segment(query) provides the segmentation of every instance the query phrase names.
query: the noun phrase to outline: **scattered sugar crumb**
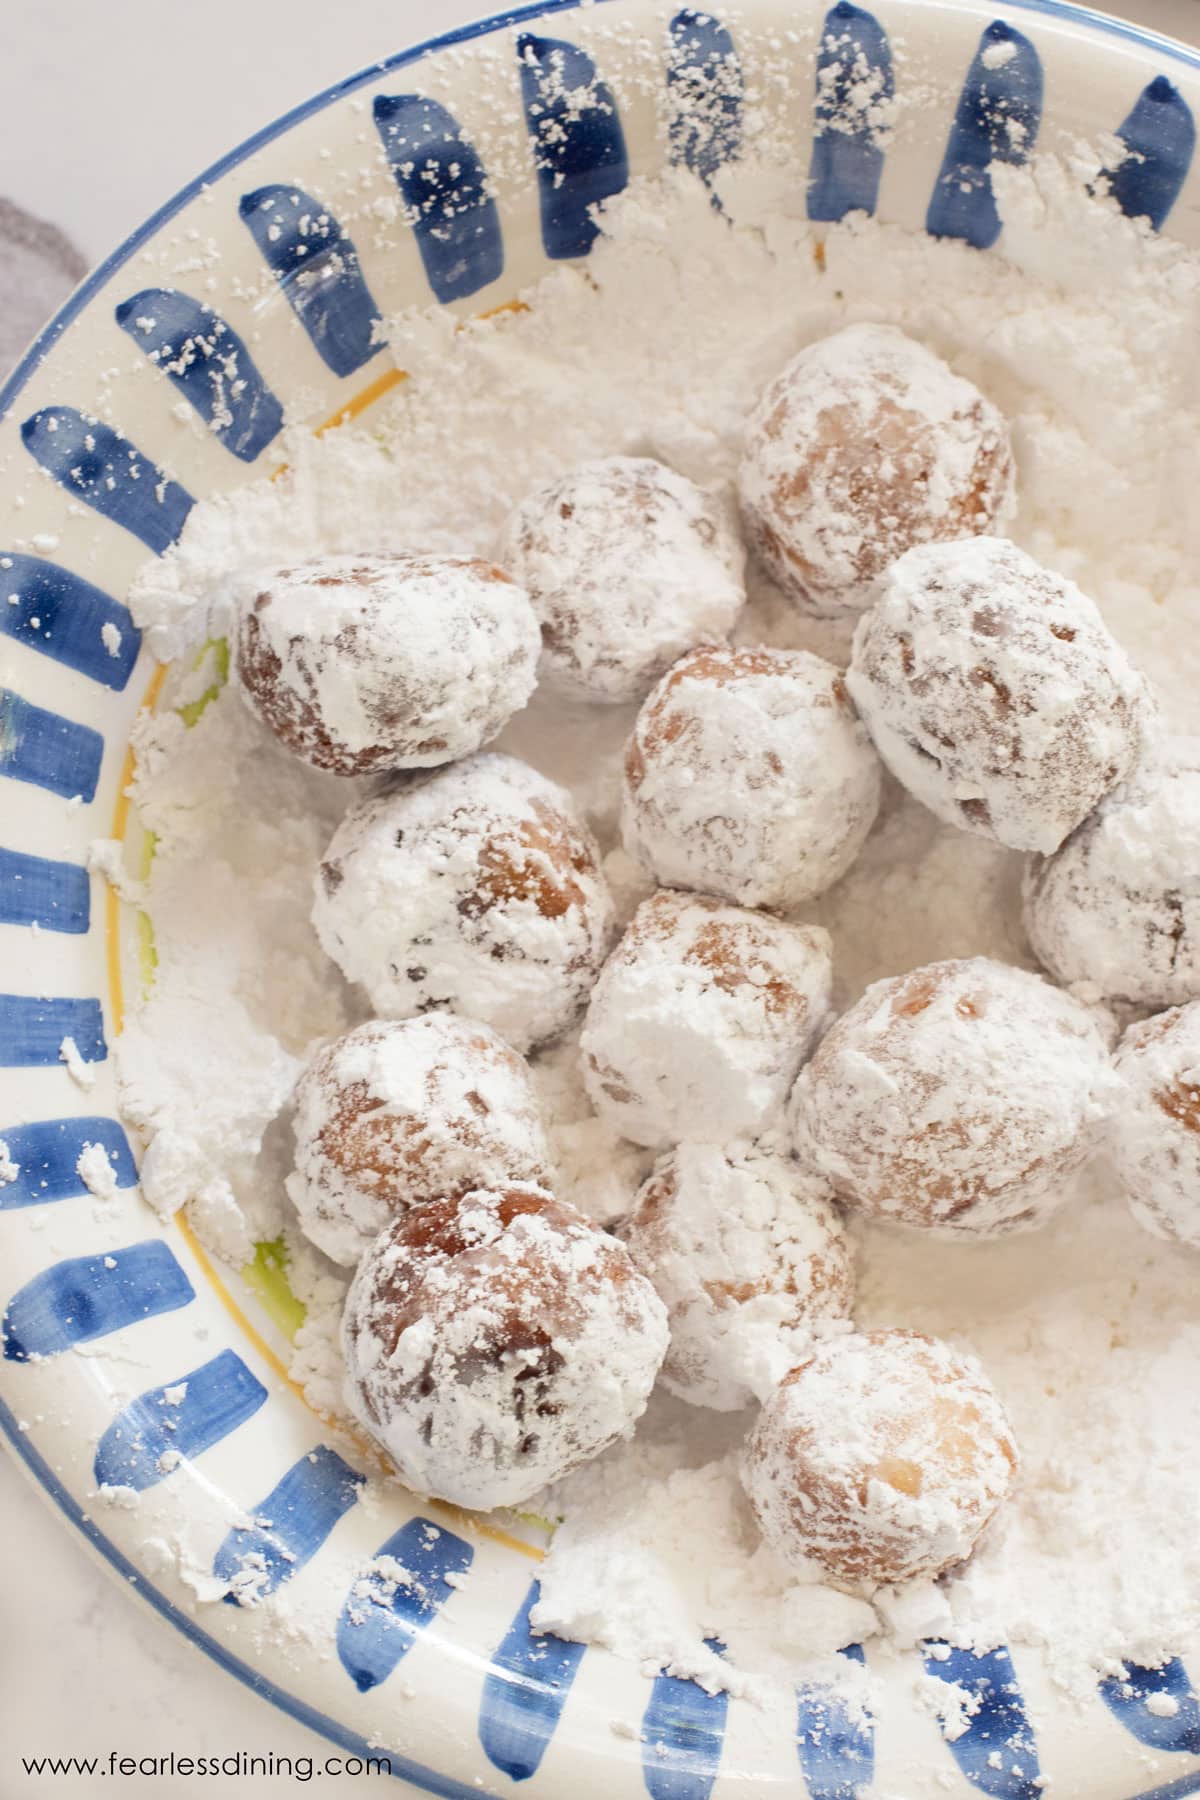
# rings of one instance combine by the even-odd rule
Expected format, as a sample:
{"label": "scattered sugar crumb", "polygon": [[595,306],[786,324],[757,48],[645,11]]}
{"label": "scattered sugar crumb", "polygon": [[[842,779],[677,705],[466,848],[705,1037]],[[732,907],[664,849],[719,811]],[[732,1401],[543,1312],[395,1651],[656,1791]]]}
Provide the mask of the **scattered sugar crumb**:
{"label": "scattered sugar crumb", "polygon": [[90,1193],[100,1200],[111,1203],[119,1192],[116,1174],[104,1144],[85,1142],[76,1164],[76,1171]]}
{"label": "scattered sugar crumb", "polygon": [[83,1090],[89,1090],[94,1086],[97,1076],[96,1068],[83,1058],[72,1036],[68,1035],[64,1037],[60,1045],[59,1058],[65,1065],[72,1080]]}

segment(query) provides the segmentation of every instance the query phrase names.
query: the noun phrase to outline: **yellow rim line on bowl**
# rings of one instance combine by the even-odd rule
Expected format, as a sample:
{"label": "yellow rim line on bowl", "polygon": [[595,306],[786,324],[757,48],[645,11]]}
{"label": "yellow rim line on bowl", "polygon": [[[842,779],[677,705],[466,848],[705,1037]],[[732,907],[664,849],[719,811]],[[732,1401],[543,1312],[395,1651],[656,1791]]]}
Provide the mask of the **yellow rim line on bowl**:
{"label": "yellow rim line on bowl", "polygon": [[[124,994],[120,952],[120,898],[114,886],[106,879],[106,958],[114,1038],[121,1035],[124,1027]],[[132,743],[127,746],[118,785],[118,790],[113,816],[111,836],[123,845],[131,811],[130,789],[136,769],[136,755]],[[158,664],[153,672],[139,708],[139,716],[144,712],[153,712],[168,672],[165,664]]]}
{"label": "yellow rim line on bowl", "polygon": [[[298,1383],[237,1302],[200,1243],[185,1216],[179,1212],[174,1221],[211,1288],[264,1362],[322,1423],[346,1436],[378,1468],[384,1467],[373,1445],[339,1420],[313,1407]],[[106,877],[106,955],[114,1038],[122,1034],[125,1015],[123,978],[120,951],[120,896]],[[544,1560],[544,1551],[449,1503],[436,1502],[436,1510],[459,1527],[537,1561]],[[408,377],[405,371],[389,370],[314,429],[317,436],[353,419]],[[123,844],[132,806],[129,792],[136,770],[136,754],[130,742],[122,767],[110,835]],[[167,665],[159,664],[152,673],[138,712],[154,714],[168,671]],[[528,310],[522,301],[510,301],[479,317]],[[283,465],[274,472],[273,479],[287,467]]]}
{"label": "yellow rim line on bowl", "polygon": [[[321,438],[329,431],[352,421],[392,390],[408,379],[408,372],[397,367],[386,371],[370,384],[348,400],[313,430],[313,436]],[[463,330],[467,324],[477,323],[506,314],[517,314],[529,311],[527,303],[515,297],[458,324],[457,330]],[[288,470],[289,466],[285,461],[272,470],[271,481],[276,480]]]}

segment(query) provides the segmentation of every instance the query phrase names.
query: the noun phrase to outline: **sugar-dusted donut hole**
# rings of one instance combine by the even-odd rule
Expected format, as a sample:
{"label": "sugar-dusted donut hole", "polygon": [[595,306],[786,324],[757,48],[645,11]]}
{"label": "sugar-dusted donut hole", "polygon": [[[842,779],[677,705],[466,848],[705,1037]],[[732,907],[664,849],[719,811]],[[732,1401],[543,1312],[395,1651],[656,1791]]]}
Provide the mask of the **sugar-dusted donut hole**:
{"label": "sugar-dusted donut hole", "polygon": [[1024,881],[1024,921],[1036,956],[1057,980],[1091,995],[1160,1010],[1200,997],[1200,738],[1170,740],[1087,819],[1054,856],[1031,859]]}
{"label": "sugar-dusted donut hole", "polygon": [[350,810],[335,834],[317,876],[313,921],[322,945],[349,980],[363,986],[379,1016],[401,1018],[443,1008],[485,1022],[521,1052],[558,1035],[579,1016],[612,939],[613,912],[596,845],[565,790],[513,757],[488,752],[366,800]]}
{"label": "sugar-dusted donut hole", "polygon": [[824,1338],[784,1380],[765,1405],[745,1452],[743,1482],[765,1539],[788,1563],[805,1568],[815,1561],[838,1582],[879,1587],[938,1575],[965,1561],[1008,1492],[1019,1460],[1003,1406],[976,1359],[918,1331],[895,1329]]}
{"label": "sugar-dusted donut hole", "polygon": [[540,637],[528,596],[500,569],[486,561],[461,556],[399,554],[331,556],[265,572],[239,598],[236,626],[237,666],[243,689],[254,711],[286,746],[317,767],[342,775],[439,765],[473,752],[492,739],[528,699],[535,682]]}
{"label": "sugar-dusted donut hole", "polygon": [[650,1148],[666,1149],[685,1141],[723,1142],[759,1135],[774,1120],[827,1015],[833,981],[829,934],[817,927],[793,925],[706,897],[663,889],[642,903],[602,972],[591,997],[581,1037],[583,1078],[596,1110],[621,1135]]}
{"label": "sugar-dusted donut hole", "polygon": [[871,829],[879,804],[881,766],[835,666],[808,652],[764,648],[704,647],[682,657],[647,699],[637,719],[624,761],[622,827],[625,849],[664,884],[711,893],[747,906],[787,910],[826,890],[851,866]]}
{"label": "sugar-dusted donut hole", "polygon": [[666,1310],[619,1242],[589,1225],[571,1208],[535,1186],[512,1186],[429,1202],[398,1217],[369,1248],[348,1293],[343,1320],[347,1404],[388,1454],[405,1481],[418,1492],[481,1510],[521,1503],[628,1432],[644,1409],[667,1346]]}
{"label": "sugar-dusted donut hole", "polygon": [[826,1173],[840,1197],[868,1215],[955,1236],[980,1237],[1040,1227],[1069,1195],[1068,1181],[1095,1149],[1113,1090],[1110,1056],[1097,1024],[1085,1005],[1038,976],[985,958],[932,963],[905,975],[876,982],[830,1029],[797,1080],[791,1110],[797,1152]]}
{"label": "sugar-dusted donut hole", "polygon": [[671,1338],[661,1377],[671,1391],[693,1404],[730,1412],[762,1400],[809,1348],[815,1326],[848,1317],[854,1294],[853,1259],[845,1228],[828,1184],[787,1157],[740,1145],[683,1144],[660,1160],[620,1230],[633,1258],[666,1304]]}
{"label": "sugar-dusted donut hole", "polygon": [[747,423],[738,485],[748,536],[775,581],[806,611],[823,616],[850,616],[871,604],[875,580],[910,546],[994,530],[1014,509],[1013,462],[1007,427],[997,408],[932,352],[892,326],[858,323],[802,349],[768,388]]}
{"label": "sugar-dusted donut hole", "polygon": [[1118,1048],[1115,1065],[1119,1086],[1108,1131],[1108,1152],[1135,1217],[1155,1235],[1200,1248],[1200,999],[1131,1026]]}
{"label": "sugar-dusted donut hole", "polygon": [[614,456],[582,464],[527,498],[509,520],[497,549],[498,561],[527,589],[542,629],[542,680],[566,697],[603,703],[638,700],[684,651],[699,643],[724,639],[744,604],[744,554],[732,508],[665,465],[646,457]]}
{"label": "sugar-dusted donut hole", "polygon": [[298,1083],[295,1100],[295,1167],[286,1184],[306,1235],[334,1260],[352,1266],[389,1221],[405,1208],[474,1188],[550,1180],[550,1157],[527,1064],[491,1027],[444,1012],[402,1021],[375,1020],[358,1027],[317,1051]]}
{"label": "sugar-dusted donut hole", "polygon": [[1015,849],[1053,852],[1136,763],[1153,710],[1149,689],[1105,627],[1097,609],[1072,582],[1043,567],[1007,539],[983,536],[914,547],[882,576],[879,601],[859,622],[846,684],[879,753],[900,782],[942,820]]}

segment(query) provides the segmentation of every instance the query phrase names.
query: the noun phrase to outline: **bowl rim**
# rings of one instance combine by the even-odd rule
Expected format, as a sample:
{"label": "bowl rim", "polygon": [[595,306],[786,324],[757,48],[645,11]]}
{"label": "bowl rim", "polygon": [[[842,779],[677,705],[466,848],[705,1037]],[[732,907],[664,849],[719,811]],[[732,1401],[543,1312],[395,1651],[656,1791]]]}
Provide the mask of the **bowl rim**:
{"label": "bowl rim", "polygon": [[[22,1430],[15,1412],[0,1398],[0,1436],[30,1484],[80,1532],[86,1551],[110,1571],[122,1588],[174,1627],[188,1642],[265,1701],[336,1746],[358,1757],[385,1757],[392,1776],[447,1800],[498,1800],[487,1789],[440,1772],[392,1748],[373,1745],[338,1720],[286,1690],[229,1649],[158,1588],[101,1529]],[[0,386],[0,420],[4,419],[45,357],[85,308],[156,233],[210,185],[259,150],[366,84],[430,55],[532,21],[579,10],[604,0],[529,0],[418,41],[331,84],[273,118],[214,161],[154,210],[86,274],[34,339]],[[1152,52],[1195,75],[1200,72],[1200,49],[1129,21],[1068,0],[996,0],[1002,10],[1047,18],[1078,29],[1082,35],[1114,38]],[[1200,1791],[1200,1772],[1146,1792],[1139,1800],[1153,1800]],[[901,0],[905,5],[934,8],[946,0]]]}
{"label": "bowl rim", "polygon": [[[525,4],[493,13],[425,39],[362,68],[296,104],[241,141],[168,198],[89,271],[38,334],[0,387],[0,419],[5,418],[34,371],[79,313],[110,279],[153,235],[207,187],[258,150],[322,110],[392,70],[404,67],[428,55],[537,18],[578,10],[590,0],[528,0]],[[1200,72],[1200,50],[1169,36],[1070,0],[1001,0],[1013,10],[1053,19],[1155,51],[1194,73]]]}

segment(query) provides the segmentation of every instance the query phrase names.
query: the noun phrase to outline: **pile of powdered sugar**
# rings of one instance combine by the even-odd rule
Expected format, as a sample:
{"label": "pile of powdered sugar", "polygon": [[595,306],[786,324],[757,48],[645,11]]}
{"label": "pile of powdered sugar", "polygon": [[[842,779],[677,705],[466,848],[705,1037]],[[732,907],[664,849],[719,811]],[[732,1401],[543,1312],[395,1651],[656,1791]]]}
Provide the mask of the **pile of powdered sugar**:
{"label": "pile of powdered sugar", "polygon": [[[586,269],[560,266],[527,296],[529,310],[465,326],[436,310],[390,322],[390,345],[411,379],[361,427],[287,441],[287,474],[196,506],[177,549],[138,576],[131,602],[154,650],[184,667],[227,624],[229,583],[246,569],[333,550],[424,549],[490,555],[511,509],[536,487],[595,454],[652,454],[699,483],[730,492],[742,423],[766,384],[801,345],[855,319],[899,323],[979,384],[1012,423],[1019,467],[1015,540],[1081,586],[1157,689],[1169,725],[1183,722],[1200,673],[1194,449],[1200,430],[1195,339],[1200,317],[1200,263],[1085,195],[1080,174],[1051,160],[992,172],[1005,225],[1001,256],[856,219],[826,231],[818,258],[795,175],[745,163],[723,180],[723,213],[691,178],[669,174],[616,200]],[[987,1244],[944,1244],[878,1227],[862,1231],[859,1321],[942,1333],[978,1355],[1008,1408],[1025,1463],[1015,1495],[965,1571],[951,1582],[857,1600],[785,1573],[754,1532],[735,1469],[748,1415],[709,1415],[657,1397],[636,1437],[569,1478],[545,1503],[564,1518],[542,1573],[541,1624],[752,1694],[863,1636],[1046,1644],[1059,1680],[1081,1694],[1124,1657],[1153,1662],[1200,1629],[1200,1545],[1192,1525],[1200,1393],[1188,1254],[1140,1231],[1095,1169],[1045,1233]],[[294,1368],[316,1406],[339,1406],[336,1325],[344,1279],[299,1240],[282,1190],[290,1156],[284,1108],[306,1049],[365,1015],[317,944],[309,920],[314,869],[357,784],[314,775],[276,746],[230,686],[188,733],[173,708],[204,688],[205,670],[176,679],[139,733],[135,801],[158,843],[146,890],[159,957],[153,988],[118,1045],[127,1114],[148,1138],[144,1189],[163,1211],[185,1203],[204,1238],[237,1264],[259,1237],[289,1236],[294,1281],[309,1305]],[[833,934],[836,1006],[848,1005],[869,982],[938,958],[983,954],[1031,967],[1018,906],[1021,858],[944,826],[889,785],[879,822],[849,876],[799,915]],[[572,707],[537,695],[499,742],[572,789],[600,840],[622,920],[651,886],[615,847],[620,755],[633,709]],[[560,1195],[606,1221],[627,1207],[651,1160],[593,1117],[569,1038],[536,1060]],[[847,657],[848,627],[805,620],[752,568],[750,604],[736,637]]]}

